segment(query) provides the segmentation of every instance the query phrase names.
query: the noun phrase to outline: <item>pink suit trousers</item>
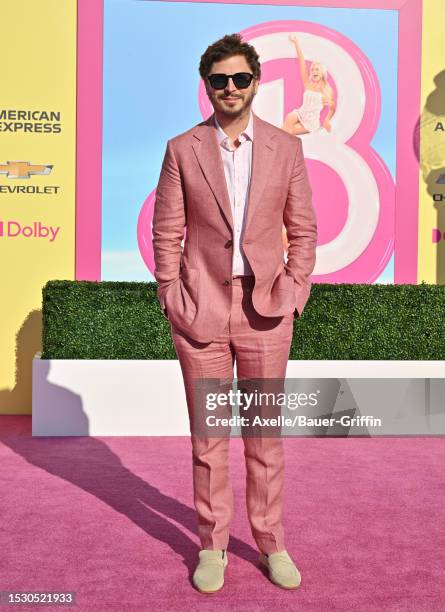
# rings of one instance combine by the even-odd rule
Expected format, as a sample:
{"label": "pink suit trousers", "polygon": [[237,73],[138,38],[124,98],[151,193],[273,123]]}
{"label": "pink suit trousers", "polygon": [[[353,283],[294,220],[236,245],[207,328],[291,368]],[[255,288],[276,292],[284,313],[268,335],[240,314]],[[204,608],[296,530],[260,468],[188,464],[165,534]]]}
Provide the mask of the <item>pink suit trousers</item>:
{"label": "pink suit trousers", "polygon": [[[231,307],[229,317],[224,329],[213,341],[206,343],[199,342],[189,337],[171,323],[172,338],[183,375],[187,404],[191,424],[196,401],[194,379],[218,378],[233,382],[235,362],[237,379],[284,379],[292,338],[294,314],[290,313],[283,316],[265,317],[257,313],[252,304],[252,293],[255,281],[253,276],[232,279]],[[267,554],[285,550],[282,520],[282,505],[284,474],[284,456],[281,436],[253,436],[243,437],[246,468],[246,495],[247,511],[253,537],[260,551]],[[198,531],[203,549],[227,549],[229,537],[229,528],[233,512],[233,497],[229,474],[229,436],[196,436],[191,425],[194,502],[198,517]]]}

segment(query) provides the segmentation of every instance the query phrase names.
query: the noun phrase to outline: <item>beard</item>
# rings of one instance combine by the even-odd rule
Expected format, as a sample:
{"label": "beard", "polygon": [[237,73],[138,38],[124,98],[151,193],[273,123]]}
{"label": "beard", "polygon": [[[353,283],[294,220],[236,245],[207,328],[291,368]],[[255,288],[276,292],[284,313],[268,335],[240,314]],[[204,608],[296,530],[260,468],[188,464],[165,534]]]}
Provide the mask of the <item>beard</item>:
{"label": "beard", "polygon": [[[225,91],[217,92],[207,92],[208,97],[215,111],[228,118],[236,118],[241,116],[249,111],[252,104],[255,93],[252,87],[250,91],[244,94],[234,94],[226,96]],[[223,100],[224,97],[239,100],[236,104],[232,106]]]}

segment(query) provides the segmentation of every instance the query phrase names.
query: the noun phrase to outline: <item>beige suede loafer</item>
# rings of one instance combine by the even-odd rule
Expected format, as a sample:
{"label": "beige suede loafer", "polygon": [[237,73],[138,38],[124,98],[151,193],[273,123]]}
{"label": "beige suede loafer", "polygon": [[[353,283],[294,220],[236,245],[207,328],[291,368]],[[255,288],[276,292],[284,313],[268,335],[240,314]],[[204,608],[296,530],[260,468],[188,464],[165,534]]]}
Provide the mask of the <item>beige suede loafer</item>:
{"label": "beige suede loafer", "polygon": [[193,575],[192,581],[195,587],[202,593],[213,593],[219,591],[222,587],[224,583],[224,570],[228,563],[227,552],[222,550],[201,550],[199,553],[199,562]]}
{"label": "beige suede loafer", "polygon": [[272,582],[278,586],[285,589],[294,589],[298,588],[301,582],[301,576],[299,571],[290,557],[286,550],[266,555],[262,553],[259,558],[259,563],[268,569],[269,577]]}

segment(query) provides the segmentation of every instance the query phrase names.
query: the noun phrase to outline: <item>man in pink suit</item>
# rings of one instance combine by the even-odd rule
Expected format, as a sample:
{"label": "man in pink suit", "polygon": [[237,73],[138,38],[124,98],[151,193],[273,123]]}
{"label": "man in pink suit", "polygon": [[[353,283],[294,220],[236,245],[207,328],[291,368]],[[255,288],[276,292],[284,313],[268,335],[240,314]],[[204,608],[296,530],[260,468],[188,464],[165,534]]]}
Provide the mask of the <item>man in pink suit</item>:
{"label": "man in pink suit", "polygon": [[[259,57],[254,48],[235,34],[226,36],[209,46],[201,58],[199,70],[215,112],[208,119],[184,133],[168,141],[157,190],[153,222],[153,239],[158,296],[163,312],[170,322],[172,337],[183,374],[190,424],[195,414],[195,380],[210,379],[234,380],[234,362],[238,379],[284,379],[292,337],[294,318],[300,317],[310,294],[310,277],[315,265],[317,227],[300,139],[260,119],[250,110],[261,76]],[[223,586],[233,500],[228,468],[229,436],[197,436],[191,424],[194,501],[198,516],[198,531],[202,547],[192,581],[196,588],[203,593],[215,592]],[[281,437],[244,436],[247,508],[252,534],[260,552],[259,559],[274,583],[284,588],[297,588],[302,578],[285,548],[281,516],[284,473],[283,447]],[[283,222],[287,232],[288,256],[285,262],[282,234]]]}

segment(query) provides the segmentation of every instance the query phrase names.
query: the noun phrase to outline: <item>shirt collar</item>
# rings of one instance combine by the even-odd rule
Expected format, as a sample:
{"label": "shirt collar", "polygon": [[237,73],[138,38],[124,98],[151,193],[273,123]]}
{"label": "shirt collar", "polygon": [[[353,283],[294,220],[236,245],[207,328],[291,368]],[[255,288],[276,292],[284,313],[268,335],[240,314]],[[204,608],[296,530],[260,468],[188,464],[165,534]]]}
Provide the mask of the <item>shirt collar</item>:
{"label": "shirt collar", "polygon": [[[228,135],[224,131],[217,120],[216,115],[214,113],[214,124],[217,130],[218,143],[223,146],[229,150],[234,150],[233,143]],[[249,120],[245,130],[242,131],[238,137],[238,140],[242,143],[247,140],[253,141],[253,115],[251,111],[250,113]]]}

